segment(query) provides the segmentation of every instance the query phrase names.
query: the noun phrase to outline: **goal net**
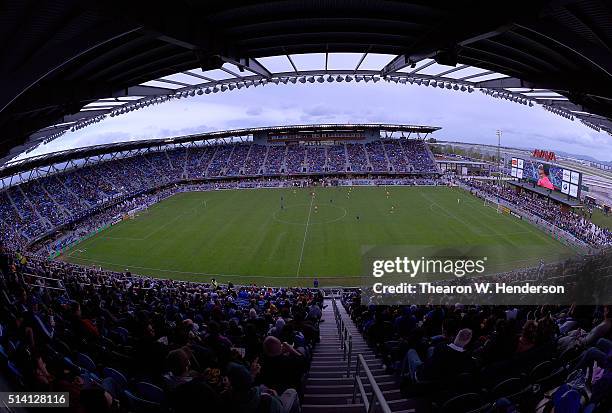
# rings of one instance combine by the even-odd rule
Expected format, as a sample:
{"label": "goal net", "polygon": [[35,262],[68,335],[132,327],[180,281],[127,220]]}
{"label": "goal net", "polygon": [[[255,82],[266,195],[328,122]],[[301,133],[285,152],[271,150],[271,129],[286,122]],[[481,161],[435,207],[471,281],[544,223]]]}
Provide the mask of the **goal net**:
{"label": "goal net", "polygon": [[489,207],[496,209],[497,213],[501,214],[506,213],[507,208],[495,202],[493,202],[487,199],[484,199],[484,206]]}

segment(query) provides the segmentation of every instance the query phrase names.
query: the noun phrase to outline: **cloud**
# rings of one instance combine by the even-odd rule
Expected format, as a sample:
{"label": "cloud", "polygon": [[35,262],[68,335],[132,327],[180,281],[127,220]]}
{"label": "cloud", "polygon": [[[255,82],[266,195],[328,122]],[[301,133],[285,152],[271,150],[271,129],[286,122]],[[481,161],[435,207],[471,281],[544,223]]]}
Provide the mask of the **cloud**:
{"label": "cloud", "polygon": [[107,120],[72,133],[68,133],[55,141],[30,153],[32,155],[74,147],[125,140],[147,139],[218,130],[291,124],[326,123],[392,123],[430,125],[443,127],[433,135],[439,139],[491,144],[497,144],[496,130],[503,130],[502,145],[548,149],[592,156],[601,160],[612,160],[612,137],[587,128],[578,121],[572,122],[549,113],[538,107],[531,108],[502,100],[493,99],[481,93],[460,93],[443,89],[382,83],[321,84],[274,86],[236,90],[230,92],[199,96],[158,105]]}
{"label": "cloud", "polygon": [[246,113],[251,116],[258,116],[262,114],[263,110],[261,107],[249,107],[251,108],[247,109]]}

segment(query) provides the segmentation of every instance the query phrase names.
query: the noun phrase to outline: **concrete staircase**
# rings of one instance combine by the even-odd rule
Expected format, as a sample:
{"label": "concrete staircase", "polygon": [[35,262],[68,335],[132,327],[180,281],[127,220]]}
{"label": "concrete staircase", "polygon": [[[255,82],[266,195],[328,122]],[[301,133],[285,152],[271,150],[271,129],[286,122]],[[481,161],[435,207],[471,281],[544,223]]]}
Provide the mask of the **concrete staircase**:
{"label": "concrete staircase", "polygon": [[[399,384],[395,377],[386,373],[383,365],[366,343],[359,332],[338,300],[337,307],[352,338],[352,351],[350,372],[347,377],[347,361],[343,359],[342,339],[339,335],[331,299],[327,299],[325,303],[326,307],[323,311],[324,322],[320,324],[321,341],[314,351],[310,370],[305,387],[302,408],[302,413],[362,413],[366,411],[358,389],[353,404],[354,378],[358,355],[362,355],[385,398],[392,412],[401,412],[405,413],[423,411],[417,407],[413,401],[403,399],[400,393]],[[372,395],[371,386],[362,367],[360,373],[366,393],[369,399]],[[378,406],[372,411],[383,411]]]}

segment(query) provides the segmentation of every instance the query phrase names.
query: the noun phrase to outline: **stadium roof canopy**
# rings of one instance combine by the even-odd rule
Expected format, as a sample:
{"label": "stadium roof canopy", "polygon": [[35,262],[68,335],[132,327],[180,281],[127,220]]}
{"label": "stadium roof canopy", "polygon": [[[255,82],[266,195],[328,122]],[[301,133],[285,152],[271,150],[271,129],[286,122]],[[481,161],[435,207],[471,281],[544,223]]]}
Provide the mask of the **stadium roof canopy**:
{"label": "stadium roof canopy", "polygon": [[[267,84],[325,81],[385,81],[470,91],[479,90],[494,97],[531,105],[538,104],[563,117],[580,120],[592,128],[612,133],[612,7],[607,0],[569,0],[363,1],[341,0],[301,1],[194,1],[150,2],[142,0],[5,0],[0,15],[0,132],[0,162],[73,129],[79,129],[100,120],[173,99]],[[355,53],[361,56],[353,68],[340,70],[330,69],[329,60],[334,53]],[[319,68],[301,68],[299,56],[305,53],[320,53],[325,57]],[[363,69],[370,55],[389,55],[389,60],[377,68]],[[284,59],[288,69],[274,71],[269,64],[275,56]]]}

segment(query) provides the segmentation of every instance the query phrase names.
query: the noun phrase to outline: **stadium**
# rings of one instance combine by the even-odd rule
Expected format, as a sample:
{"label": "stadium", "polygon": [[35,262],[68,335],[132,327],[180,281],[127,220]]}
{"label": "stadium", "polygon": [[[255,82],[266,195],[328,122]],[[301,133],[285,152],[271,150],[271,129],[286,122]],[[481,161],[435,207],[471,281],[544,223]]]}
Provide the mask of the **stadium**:
{"label": "stadium", "polygon": [[[347,2],[231,2],[206,5],[183,1],[157,9],[144,2],[8,2],[1,12],[4,74],[0,97],[0,285],[0,411],[17,412],[43,407],[78,412],[386,412],[608,412],[612,407],[612,176],[608,140],[591,159],[540,149],[537,134],[520,146],[501,146],[501,130],[490,143],[446,140],[445,112],[434,125],[411,121],[370,123],[356,117],[349,123],[293,122],[140,137],[78,142],[74,136],[93,136],[101,125],[149,113],[149,123],[166,107],[256,90],[265,97],[271,87],[317,88],[325,101],[325,86],[428,88],[459,95],[466,105],[477,94],[491,102],[550,112],[558,123],[576,124],[607,140],[612,134],[611,9],[604,1],[543,1],[460,4],[383,1]],[[466,126],[481,119],[460,119]],[[327,119],[315,111],[309,119]]]}

